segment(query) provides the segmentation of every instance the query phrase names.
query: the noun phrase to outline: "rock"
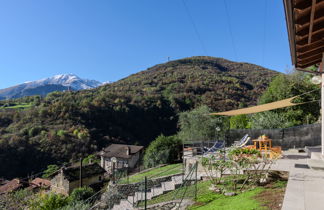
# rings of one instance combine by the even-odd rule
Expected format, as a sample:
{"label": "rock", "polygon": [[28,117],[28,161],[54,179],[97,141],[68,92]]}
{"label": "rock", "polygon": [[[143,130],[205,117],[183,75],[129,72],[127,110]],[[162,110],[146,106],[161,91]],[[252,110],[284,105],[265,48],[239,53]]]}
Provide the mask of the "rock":
{"label": "rock", "polygon": [[237,194],[234,192],[225,192],[224,195],[227,196],[235,196]]}

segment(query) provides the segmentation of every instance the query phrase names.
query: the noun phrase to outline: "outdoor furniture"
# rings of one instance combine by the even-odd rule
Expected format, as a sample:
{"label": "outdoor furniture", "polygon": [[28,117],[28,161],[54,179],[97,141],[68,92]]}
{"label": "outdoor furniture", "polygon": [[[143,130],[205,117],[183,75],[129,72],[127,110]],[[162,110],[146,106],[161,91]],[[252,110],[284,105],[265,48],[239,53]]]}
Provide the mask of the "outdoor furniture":
{"label": "outdoor furniture", "polygon": [[204,154],[216,152],[216,151],[221,149],[224,148],[225,144],[225,141],[216,141],[212,147],[208,148],[204,148],[205,151]]}
{"label": "outdoor furniture", "polygon": [[263,139],[258,139],[252,140],[254,145],[254,148],[260,150],[262,153],[262,151],[266,151],[271,150],[272,146],[272,140],[268,138],[261,138]]}
{"label": "outdoor furniture", "polygon": [[235,141],[233,145],[233,146],[238,147],[242,147],[247,144],[247,143],[250,139],[250,138],[247,133],[246,135],[244,135],[242,139],[239,141]]}

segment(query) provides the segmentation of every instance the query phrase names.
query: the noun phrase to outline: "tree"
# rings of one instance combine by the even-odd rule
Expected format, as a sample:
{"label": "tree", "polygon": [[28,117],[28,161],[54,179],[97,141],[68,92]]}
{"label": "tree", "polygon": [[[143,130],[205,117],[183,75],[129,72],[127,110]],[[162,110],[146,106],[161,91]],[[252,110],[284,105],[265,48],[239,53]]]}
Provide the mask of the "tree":
{"label": "tree", "polygon": [[237,116],[232,116],[230,119],[230,129],[244,129],[251,128],[251,125],[250,120],[247,115],[235,115]]}
{"label": "tree", "polygon": [[153,141],[151,143],[147,149],[146,149],[144,157],[144,166],[148,168],[149,167],[153,167],[160,164],[172,163],[176,161],[179,157],[179,155],[182,149],[182,142],[178,137],[174,136],[167,136],[161,135],[158,137]]}
{"label": "tree", "polygon": [[268,129],[281,128],[285,128],[293,126],[293,124],[287,120],[286,116],[280,113],[269,111],[265,112],[263,112],[254,114],[251,118],[252,122],[251,121],[252,127],[252,128],[259,129]]}
{"label": "tree", "polygon": [[[303,94],[305,94],[293,100],[296,103],[301,103],[305,102],[312,101],[316,102],[320,98],[319,91],[318,87],[310,82],[311,75],[303,73],[295,73],[297,72],[287,75],[278,75],[270,84],[268,88],[260,98],[259,104],[263,104],[272,102]],[[256,114],[253,118],[253,128],[262,126],[259,124],[263,119],[258,120],[255,118],[260,117],[264,119],[264,123],[261,123],[269,128],[275,126],[275,123],[278,123],[276,128],[281,128],[299,125],[302,124],[308,124],[313,123],[317,121],[320,114],[319,112],[320,110],[319,103],[309,103],[296,106],[279,109],[275,110],[262,114]],[[268,123],[265,121],[270,120]]]}
{"label": "tree", "polygon": [[180,113],[179,118],[179,124],[180,130],[178,134],[181,139],[186,142],[197,141],[202,141],[211,140],[217,138],[223,138],[228,127],[228,122],[225,117],[211,116],[210,114],[211,110],[206,106],[201,106],[191,111],[185,112]]}

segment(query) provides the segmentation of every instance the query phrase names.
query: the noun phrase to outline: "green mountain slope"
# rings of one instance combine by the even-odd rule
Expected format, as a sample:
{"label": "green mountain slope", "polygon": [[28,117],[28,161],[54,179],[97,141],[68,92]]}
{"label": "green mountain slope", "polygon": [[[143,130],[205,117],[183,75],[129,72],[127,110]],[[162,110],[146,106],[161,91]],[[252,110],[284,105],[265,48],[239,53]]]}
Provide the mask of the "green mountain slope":
{"label": "green mountain slope", "polygon": [[253,64],[232,62],[221,58],[205,57],[192,57],[169,62],[164,64],[157,65],[149,69],[130,76],[124,79],[105,87],[105,90],[116,93],[126,93],[130,95],[147,95],[151,96],[162,95],[171,102],[173,107],[180,110],[185,110],[199,104],[206,104],[216,111],[221,111],[231,109],[236,107],[241,103],[247,105],[255,104],[258,98],[268,85],[272,77],[278,74],[278,73]]}
{"label": "green mountain slope", "polygon": [[[63,93],[57,92],[52,93],[40,101],[35,99],[37,103],[29,109],[21,110],[0,111],[0,176],[7,177],[24,176],[33,172],[37,172],[43,169],[49,164],[62,164],[97,151],[112,142],[117,142],[146,145],[160,134],[169,135],[175,134],[177,130],[177,114],[181,111],[188,110],[200,105],[206,104],[216,111],[221,111],[236,108],[240,105],[247,105],[256,104],[258,98],[268,85],[272,77],[280,73],[251,64],[232,62],[221,58],[203,57],[193,57],[169,62],[164,64],[160,64],[111,84],[94,89],[75,92],[67,92]],[[30,97],[28,103],[32,103]]]}

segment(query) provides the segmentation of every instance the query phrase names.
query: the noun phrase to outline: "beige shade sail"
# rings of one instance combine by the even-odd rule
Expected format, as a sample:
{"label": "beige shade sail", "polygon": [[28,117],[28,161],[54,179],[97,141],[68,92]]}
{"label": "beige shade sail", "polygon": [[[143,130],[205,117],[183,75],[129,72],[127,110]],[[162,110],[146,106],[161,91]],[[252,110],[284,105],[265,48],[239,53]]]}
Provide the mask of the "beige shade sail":
{"label": "beige shade sail", "polygon": [[246,114],[250,114],[267,111],[276,109],[281,108],[293,106],[298,105],[303,103],[296,103],[290,102],[294,99],[299,96],[295,96],[290,98],[278,101],[260,105],[255,106],[251,107],[234,110],[222,112],[214,113],[209,114],[212,115],[231,116]]}

